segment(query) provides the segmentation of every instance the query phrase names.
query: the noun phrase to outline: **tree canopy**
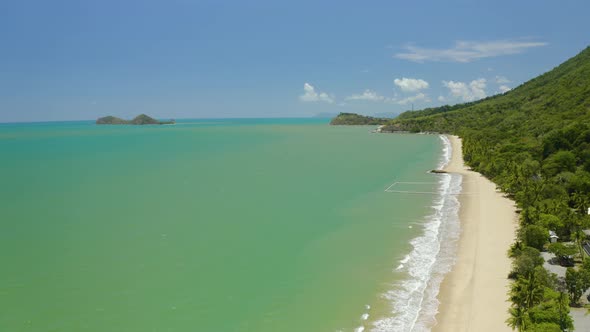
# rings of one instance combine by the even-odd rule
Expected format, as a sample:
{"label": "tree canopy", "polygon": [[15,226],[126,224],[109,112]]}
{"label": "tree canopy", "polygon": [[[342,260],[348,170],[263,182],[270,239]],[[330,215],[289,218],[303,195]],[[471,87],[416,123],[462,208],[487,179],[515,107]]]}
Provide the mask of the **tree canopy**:
{"label": "tree canopy", "polygon": [[383,124],[382,132],[433,132],[453,134],[463,138],[463,158],[471,168],[489,178],[518,204],[520,211],[520,227],[516,241],[511,250],[511,256],[515,259],[511,275],[515,280],[509,295],[512,302],[508,324],[519,331],[571,331],[573,327],[568,312],[568,304],[577,302],[581,294],[580,290],[588,288],[590,278],[585,268],[568,270],[566,280],[569,296],[564,296],[566,289],[542,276],[539,251],[548,246],[548,230],[555,231],[561,239],[572,242],[573,246],[553,245],[549,248],[556,253],[571,252],[574,247],[583,258],[581,244],[585,237],[582,230],[590,227],[590,219],[586,213],[590,205],[590,46],[577,55],[550,71],[531,80],[508,92],[470,103],[437,107],[402,113],[394,120],[382,120],[375,123],[354,123],[355,117],[348,115],[349,122],[342,124]]}

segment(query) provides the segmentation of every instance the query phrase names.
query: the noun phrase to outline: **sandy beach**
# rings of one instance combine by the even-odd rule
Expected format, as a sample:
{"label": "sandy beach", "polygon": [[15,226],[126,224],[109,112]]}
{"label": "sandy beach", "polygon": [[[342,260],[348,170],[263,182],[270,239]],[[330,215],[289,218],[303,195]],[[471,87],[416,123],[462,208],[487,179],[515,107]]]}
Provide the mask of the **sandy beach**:
{"label": "sandy beach", "polygon": [[463,174],[462,194],[459,199],[461,204],[460,217],[462,231],[458,246],[457,260],[452,270],[443,281],[438,298],[440,302],[439,311],[436,317],[437,322],[432,331],[495,331],[512,331],[504,322],[508,317],[507,291],[509,286],[508,274],[510,269],[510,261],[506,253],[515,236],[516,224],[515,204],[501,194],[493,183],[478,173],[468,170],[463,163],[461,148],[461,140],[455,136],[449,136],[453,149],[452,159],[445,171]]}

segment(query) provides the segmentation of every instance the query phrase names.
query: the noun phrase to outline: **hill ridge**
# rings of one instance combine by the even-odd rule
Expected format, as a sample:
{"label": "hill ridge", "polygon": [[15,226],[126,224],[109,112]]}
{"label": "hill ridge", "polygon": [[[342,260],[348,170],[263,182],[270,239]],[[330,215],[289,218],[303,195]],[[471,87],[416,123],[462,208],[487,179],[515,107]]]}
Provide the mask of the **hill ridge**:
{"label": "hill ridge", "polygon": [[[463,139],[463,160],[474,170],[488,177],[507,195],[514,200],[520,210],[517,237],[508,254],[513,260],[513,269],[509,276],[514,280],[509,293],[511,304],[508,325],[519,330],[534,331],[570,331],[573,327],[568,304],[577,305],[581,296],[590,286],[590,258],[586,258],[581,248],[585,240],[583,230],[590,229],[590,216],[587,212],[590,207],[590,46],[583,51],[547,72],[536,77],[505,93],[470,103],[439,107],[404,113],[394,120],[381,122],[383,131],[437,132],[458,135]],[[552,276],[541,266],[545,260],[540,256],[540,250],[548,250],[561,259],[573,255],[583,260],[576,269],[568,269],[564,281]],[[548,244],[549,230],[558,236],[560,242]],[[526,298],[525,289],[539,295],[534,299]]]}
{"label": "hill ridge", "polygon": [[160,121],[153,118],[147,115],[142,113],[131,120],[126,120],[113,116],[107,116],[99,118],[95,121],[97,125],[120,125],[124,124],[129,125],[155,125],[170,124],[174,124],[175,122],[174,120],[166,121]]}

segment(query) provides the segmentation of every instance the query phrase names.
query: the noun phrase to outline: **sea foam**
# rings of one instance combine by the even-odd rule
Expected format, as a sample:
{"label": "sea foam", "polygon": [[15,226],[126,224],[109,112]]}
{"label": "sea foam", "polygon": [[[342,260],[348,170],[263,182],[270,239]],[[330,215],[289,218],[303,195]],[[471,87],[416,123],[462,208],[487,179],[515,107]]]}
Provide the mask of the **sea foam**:
{"label": "sea foam", "polygon": [[[455,260],[456,252],[456,243],[460,232],[460,228],[458,216],[459,204],[456,194],[461,192],[462,175],[445,173],[438,175],[438,193],[435,197],[431,214],[424,219],[422,235],[411,240],[412,250],[400,263],[396,269],[398,272],[403,269],[408,275],[406,279],[394,283],[389,291],[383,295],[392,305],[392,315],[375,321],[371,331],[429,331],[434,324],[439,303],[437,297],[441,283],[445,274],[449,272]],[[452,152],[451,144],[447,137],[440,135],[443,145],[443,152],[438,166],[439,170],[449,163]]]}

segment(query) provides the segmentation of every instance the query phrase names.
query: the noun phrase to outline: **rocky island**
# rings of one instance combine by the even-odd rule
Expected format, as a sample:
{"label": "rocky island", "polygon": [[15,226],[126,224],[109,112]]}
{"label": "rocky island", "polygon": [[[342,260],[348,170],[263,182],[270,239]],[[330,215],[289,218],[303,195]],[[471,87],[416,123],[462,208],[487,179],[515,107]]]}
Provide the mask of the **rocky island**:
{"label": "rocky island", "polygon": [[157,125],[170,124],[174,124],[175,122],[174,120],[166,121],[160,121],[153,118],[149,116],[144,114],[140,114],[131,120],[126,120],[113,116],[108,116],[102,117],[96,120],[96,125]]}

